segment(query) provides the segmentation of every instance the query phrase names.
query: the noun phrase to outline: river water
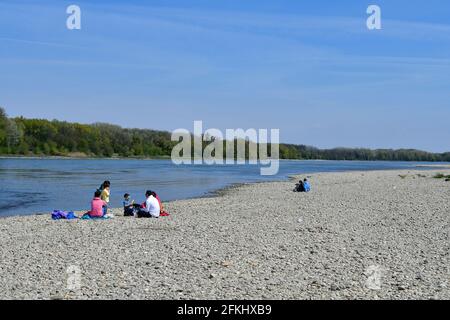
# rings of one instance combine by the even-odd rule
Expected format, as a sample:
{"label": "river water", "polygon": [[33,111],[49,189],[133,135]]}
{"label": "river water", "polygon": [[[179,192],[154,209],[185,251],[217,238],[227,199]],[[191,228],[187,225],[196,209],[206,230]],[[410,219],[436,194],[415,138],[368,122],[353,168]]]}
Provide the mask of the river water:
{"label": "river water", "polygon": [[68,210],[87,210],[94,192],[104,180],[110,180],[112,184],[111,191],[111,206],[120,207],[124,192],[130,193],[133,199],[143,203],[145,190],[150,189],[156,191],[164,201],[210,195],[215,190],[237,183],[241,183],[287,179],[289,175],[301,173],[329,172],[359,170],[409,169],[425,163],[405,162],[389,162],[377,161],[373,162],[351,161],[281,161],[279,173],[274,176],[260,176],[260,166],[252,165],[175,165],[169,160],[70,159],[25,159],[8,158],[0,160],[0,216],[19,215],[39,213],[50,213],[53,209]]}

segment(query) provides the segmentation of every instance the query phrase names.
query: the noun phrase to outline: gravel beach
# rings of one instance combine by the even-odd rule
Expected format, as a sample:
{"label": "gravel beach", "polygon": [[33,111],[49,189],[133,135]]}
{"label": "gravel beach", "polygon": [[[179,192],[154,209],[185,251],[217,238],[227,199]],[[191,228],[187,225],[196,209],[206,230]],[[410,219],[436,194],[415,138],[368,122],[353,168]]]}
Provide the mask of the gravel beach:
{"label": "gravel beach", "polygon": [[295,181],[249,184],[227,189],[214,197],[168,202],[165,207],[172,215],[158,219],[138,219],[119,216],[122,210],[115,209],[115,219],[94,221],[52,221],[49,215],[0,218],[0,299],[450,299],[450,182],[432,177],[438,172],[450,175],[450,169],[431,171],[381,171],[309,174],[312,193],[292,193]]}

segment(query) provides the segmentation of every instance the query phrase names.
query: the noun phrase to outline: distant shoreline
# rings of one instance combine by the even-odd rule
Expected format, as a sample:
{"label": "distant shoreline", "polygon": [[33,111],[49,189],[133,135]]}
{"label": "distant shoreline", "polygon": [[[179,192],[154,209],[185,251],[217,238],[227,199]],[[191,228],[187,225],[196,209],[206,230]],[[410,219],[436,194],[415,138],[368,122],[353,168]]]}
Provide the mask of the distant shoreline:
{"label": "distant shoreline", "polygon": [[421,168],[425,167],[426,168],[450,168],[450,164],[430,164],[426,165],[418,165],[415,167]]}
{"label": "distant shoreline", "polygon": [[81,156],[28,156],[8,155],[0,155],[0,159],[20,159],[43,160],[170,160],[170,157],[145,157],[141,158],[137,157],[97,157],[85,156],[87,157]]}
{"label": "distant shoreline", "polygon": [[[31,156],[9,155],[0,155],[0,159],[19,159],[42,160],[147,160],[145,161],[154,160],[171,160],[170,156],[156,157],[103,157],[81,156],[36,156],[38,155]],[[436,167],[441,168],[450,168],[450,162],[432,161],[408,160],[341,160],[319,159],[279,159],[279,161],[325,161],[348,162],[419,162],[427,163],[429,164],[419,165],[415,167],[428,167],[432,168]]]}

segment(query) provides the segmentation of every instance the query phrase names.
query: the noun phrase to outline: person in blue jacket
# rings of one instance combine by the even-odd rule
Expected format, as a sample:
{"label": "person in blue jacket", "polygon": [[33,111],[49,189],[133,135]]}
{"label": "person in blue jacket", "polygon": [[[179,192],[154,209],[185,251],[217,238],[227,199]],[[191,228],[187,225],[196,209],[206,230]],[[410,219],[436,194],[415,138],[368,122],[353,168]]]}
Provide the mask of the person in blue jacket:
{"label": "person in blue jacket", "polygon": [[312,189],[311,188],[309,181],[305,178],[303,182],[304,192],[308,192]]}

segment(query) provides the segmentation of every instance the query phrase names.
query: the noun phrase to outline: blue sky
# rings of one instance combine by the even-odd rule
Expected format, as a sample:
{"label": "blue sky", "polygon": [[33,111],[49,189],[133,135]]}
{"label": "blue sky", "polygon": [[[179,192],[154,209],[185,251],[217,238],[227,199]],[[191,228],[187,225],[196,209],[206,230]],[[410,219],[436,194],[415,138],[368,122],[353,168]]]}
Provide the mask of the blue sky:
{"label": "blue sky", "polygon": [[[178,128],[193,129],[193,120],[203,120],[205,128],[279,128],[281,141],[325,147],[417,148],[432,151],[450,151],[450,1],[351,1],[245,0],[85,1],[40,1],[0,0],[0,103],[11,116],[37,117],[90,123],[101,121],[132,127],[172,130]],[[369,31],[366,27],[366,7],[375,3],[382,8],[382,30]],[[71,4],[80,5],[82,12],[82,30],[66,30],[66,7]]]}

